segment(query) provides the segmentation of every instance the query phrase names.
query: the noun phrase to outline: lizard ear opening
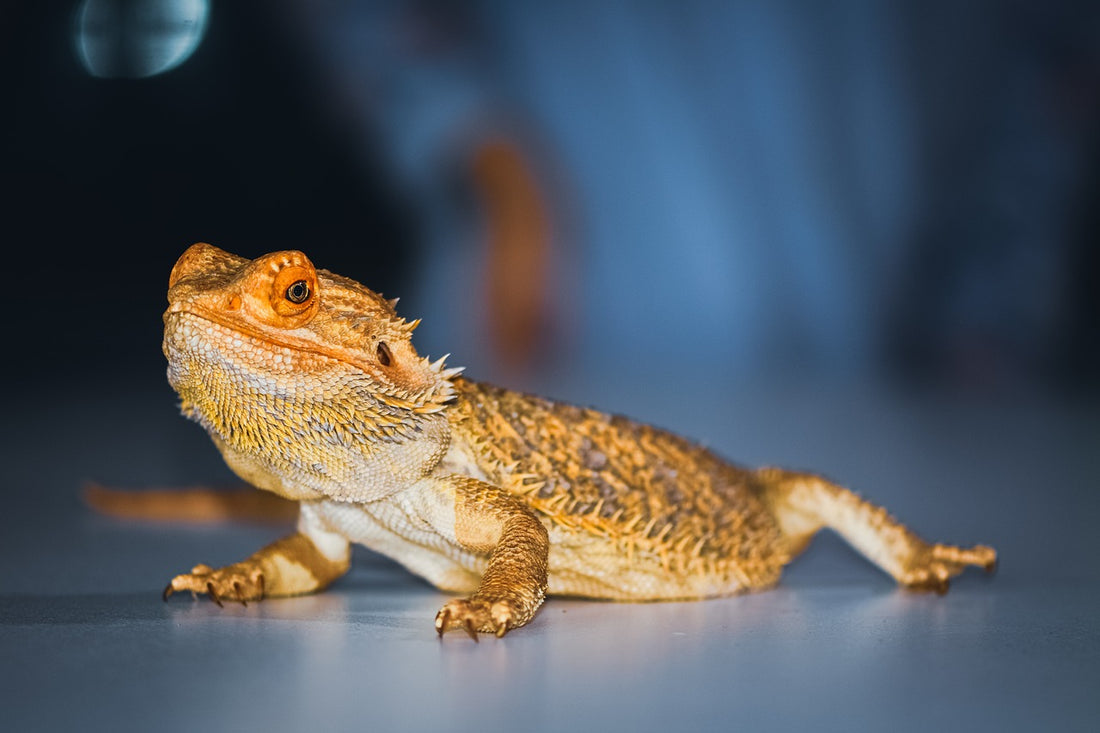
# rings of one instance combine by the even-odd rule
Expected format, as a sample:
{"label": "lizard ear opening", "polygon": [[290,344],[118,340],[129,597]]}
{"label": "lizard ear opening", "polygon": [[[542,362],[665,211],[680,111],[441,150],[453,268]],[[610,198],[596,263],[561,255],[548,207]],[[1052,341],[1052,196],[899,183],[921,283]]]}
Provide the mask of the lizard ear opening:
{"label": "lizard ear opening", "polygon": [[392,363],[393,360],[391,351],[386,343],[380,341],[377,346],[376,353],[379,363],[384,367],[389,367]]}

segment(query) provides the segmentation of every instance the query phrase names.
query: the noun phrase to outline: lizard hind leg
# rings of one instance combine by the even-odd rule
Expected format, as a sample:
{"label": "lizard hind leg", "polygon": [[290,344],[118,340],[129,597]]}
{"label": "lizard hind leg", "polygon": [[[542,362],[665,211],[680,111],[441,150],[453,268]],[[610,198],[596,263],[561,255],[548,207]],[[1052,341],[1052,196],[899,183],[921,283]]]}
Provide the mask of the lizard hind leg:
{"label": "lizard hind leg", "polygon": [[793,554],[800,552],[819,529],[827,527],[834,530],[863,555],[893,577],[900,585],[915,590],[946,593],[950,580],[971,565],[992,571],[996,564],[996,554],[992,547],[981,545],[968,548],[926,542],[891,516],[885,509],[864,500],[854,493],[814,475],[766,467],[757,472],[761,496],[776,518],[781,530],[791,543]]}

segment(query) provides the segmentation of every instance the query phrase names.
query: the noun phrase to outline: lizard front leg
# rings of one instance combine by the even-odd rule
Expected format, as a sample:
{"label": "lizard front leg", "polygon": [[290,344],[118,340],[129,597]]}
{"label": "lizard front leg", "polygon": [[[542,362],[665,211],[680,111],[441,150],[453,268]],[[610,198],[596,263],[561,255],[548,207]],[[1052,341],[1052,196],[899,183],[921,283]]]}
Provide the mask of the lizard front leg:
{"label": "lizard front leg", "polygon": [[449,476],[443,480],[453,489],[455,538],[460,545],[474,552],[489,554],[488,564],[476,592],[467,598],[451,600],[436,615],[435,626],[440,635],[451,629],[464,629],[476,640],[476,632],[488,632],[500,637],[510,630],[524,625],[530,621],[545,598],[547,588],[549,543],[547,530],[528,507],[502,489],[479,480],[463,476]]}
{"label": "lizard front leg", "polygon": [[177,591],[190,591],[194,594],[206,594],[220,606],[226,598],[245,604],[249,601],[272,597],[301,595],[323,589],[346,572],[350,565],[350,545],[346,538],[327,529],[308,503],[302,503],[297,532],[261,549],[243,561],[218,569],[202,564],[195,566],[190,573],[175,576],[164,590],[164,600]]}

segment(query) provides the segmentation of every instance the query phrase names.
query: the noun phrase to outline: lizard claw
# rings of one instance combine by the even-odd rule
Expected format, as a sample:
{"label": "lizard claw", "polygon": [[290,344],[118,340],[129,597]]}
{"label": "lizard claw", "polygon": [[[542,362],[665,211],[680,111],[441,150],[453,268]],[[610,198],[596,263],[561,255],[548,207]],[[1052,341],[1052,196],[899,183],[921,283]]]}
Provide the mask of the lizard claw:
{"label": "lizard claw", "polygon": [[450,617],[450,611],[448,607],[444,607],[441,611],[438,612],[435,620],[435,624],[438,636],[441,640],[447,627]]}
{"label": "lizard claw", "polygon": [[441,636],[450,629],[464,629],[473,640],[478,641],[478,632],[492,633],[499,638],[504,636],[510,629],[518,625],[516,621],[516,612],[513,605],[508,601],[491,602],[487,600],[475,597],[464,599],[456,599],[449,602],[440,610],[436,617],[435,624],[437,632]]}
{"label": "lizard claw", "polygon": [[194,595],[205,594],[220,607],[224,607],[225,599],[234,599],[246,607],[249,601],[262,600],[266,594],[263,574],[258,565],[247,561],[216,570],[205,565],[199,565],[192,569],[192,573],[175,576],[162,593],[163,600],[167,601],[170,596],[177,592],[188,590]]}
{"label": "lizard claw", "polygon": [[212,581],[208,581],[206,585],[208,596],[220,607],[224,607],[223,604],[216,591]]}

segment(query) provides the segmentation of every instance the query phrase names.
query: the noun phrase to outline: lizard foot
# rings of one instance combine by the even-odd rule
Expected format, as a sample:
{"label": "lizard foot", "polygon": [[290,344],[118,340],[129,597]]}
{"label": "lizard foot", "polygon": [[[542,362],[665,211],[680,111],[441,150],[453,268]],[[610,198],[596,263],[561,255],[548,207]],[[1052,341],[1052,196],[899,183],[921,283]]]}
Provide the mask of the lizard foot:
{"label": "lizard foot", "polygon": [[163,597],[165,601],[176,591],[190,591],[193,595],[206,594],[219,606],[223,606],[222,599],[236,600],[245,606],[249,600],[262,600],[265,595],[263,571],[257,563],[242,562],[218,569],[202,564],[195,566],[190,573],[175,576],[164,590]]}
{"label": "lizard foot", "polygon": [[907,566],[898,579],[900,584],[911,590],[922,591],[931,591],[941,595],[947,592],[951,578],[959,574],[969,566],[981,567],[988,572],[994,572],[997,562],[996,553],[991,547],[980,545],[970,548],[963,548],[947,545],[935,544],[923,546],[912,555]]}
{"label": "lizard foot", "polygon": [[518,615],[510,602],[506,601],[491,602],[484,599],[468,598],[450,600],[438,613],[435,620],[435,628],[440,636],[450,629],[464,629],[474,640],[478,641],[477,631],[491,633],[501,638],[510,629],[517,625]]}

